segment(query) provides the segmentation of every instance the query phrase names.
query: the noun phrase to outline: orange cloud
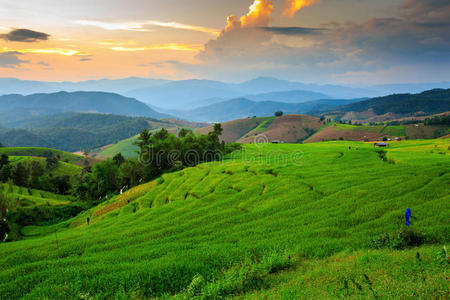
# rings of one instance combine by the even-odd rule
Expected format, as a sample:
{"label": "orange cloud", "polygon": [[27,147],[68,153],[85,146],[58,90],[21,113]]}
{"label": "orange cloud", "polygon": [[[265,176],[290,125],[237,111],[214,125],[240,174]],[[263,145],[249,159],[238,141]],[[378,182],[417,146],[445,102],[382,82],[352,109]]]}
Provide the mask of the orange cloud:
{"label": "orange cloud", "polygon": [[283,12],[283,16],[294,17],[295,13],[303,8],[319,2],[319,0],[285,0]]}
{"label": "orange cloud", "polygon": [[46,49],[20,49],[2,48],[4,49],[0,49],[0,53],[7,52],[14,52],[26,54],[24,53],[45,54],[57,54],[67,56],[81,55],[85,55],[86,54],[80,52],[80,51],[69,49],[56,48]]}
{"label": "orange cloud", "polygon": [[227,24],[225,28],[225,32],[233,29],[242,28],[256,27],[261,26],[267,26],[270,21],[270,17],[274,9],[273,0],[255,0],[253,4],[249,7],[249,11],[247,15],[243,16],[239,19],[234,15],[229,16],[227,19]]}
{"label": "orange cloud", "polygon": [[115,22],[107,22],[91,20],[78,20],[73,22],[79,25],[89,26],[93,26],[107,30],[122,30],[135,31],[148,32],[153,30],[146,28],[146,26],[154,26],[186,30],[208,33],[213,35],[217,35],[221,32],[219,30],[202,26],[193,25],[185,24],[177,22],[165,22],[153,20],[142,21],[138,22],[123,22],[119,23]]}
{"label": "orange cloud", "polygon": [[166,44],[156,45],[141,47],[123,47],[121,46],[113,47],[110,49],[114,51],[131,52],[141,51],[156,50],[167,50],[182,51],[186,51],[197,52],[202,50],[204,46],[201,44],[185,44],[169,43],[171,44]]}

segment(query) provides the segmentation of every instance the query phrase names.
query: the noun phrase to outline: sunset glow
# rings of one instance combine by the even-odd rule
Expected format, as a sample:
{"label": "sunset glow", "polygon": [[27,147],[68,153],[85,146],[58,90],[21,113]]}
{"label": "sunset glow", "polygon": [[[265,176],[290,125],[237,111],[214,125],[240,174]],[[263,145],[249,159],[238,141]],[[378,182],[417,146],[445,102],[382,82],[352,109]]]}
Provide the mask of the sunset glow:
{"label": "sunset glow", "polygon": [[[18,1],[0,0],[0,77],[17,77],[23,79],[56,80],[80,80],[96,78],[117,78],[135,76],[160,76],[171,79],[204,78],[223,80],[244,80],[259,76],[273,76],[310,82],[315,81],[326,83],[381,83],[393,80],[410,81],[437,80],[450,80],[448,50],[448,10],[445,4],[422,2],[417,0],[343,1],[299,0],[231,0],[226,2],[211,0],[198,0],[188,3],[181,2],[175,6],[168,0],[143,1],[133,0],[122,2],[101,0],[97,1],[80,0],[69,9],[61,1],[41,0],[25,3]],[[414,74],[425,72],[420,78]],[[167,66],[166,61],[174,62]]]}

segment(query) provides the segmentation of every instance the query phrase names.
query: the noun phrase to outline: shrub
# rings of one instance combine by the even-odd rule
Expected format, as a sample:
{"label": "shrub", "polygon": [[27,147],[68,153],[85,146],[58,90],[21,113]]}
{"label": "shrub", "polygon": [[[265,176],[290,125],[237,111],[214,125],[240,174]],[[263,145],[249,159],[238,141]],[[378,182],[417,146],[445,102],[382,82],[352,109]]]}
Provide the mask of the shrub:
{"label": "shrub", "polygon": [[390,234],[384,233],[373,239],[371,243],[371,247],[375,249],[390,248],[398,250],[413,247],[419,246],[425,243],[426,240],[424,235],[417,231],[411,228],[403,228]]}

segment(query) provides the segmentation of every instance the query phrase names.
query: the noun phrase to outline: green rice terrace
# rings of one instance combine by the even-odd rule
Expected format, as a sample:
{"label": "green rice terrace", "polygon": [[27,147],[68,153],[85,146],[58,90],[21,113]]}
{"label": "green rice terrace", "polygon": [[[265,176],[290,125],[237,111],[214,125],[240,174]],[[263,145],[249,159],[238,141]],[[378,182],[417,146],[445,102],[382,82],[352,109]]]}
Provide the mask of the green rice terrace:
{"label": "green rice terrace", "polygon": [[[222,298],[251,299],[328,299],[332,298],[371,299],[447,299],[450,295],[450,259],[447,246],[450,240],[450,139],[391,142],[388,148],[374,148],[373,143],[340,141],[305,144],[282,144],[246,145],[240,150],[228,155],[223,161],[207,163],[166,174],[153,181],[140,185],[82,212],[75,217],[58,222],[22,227],[20,241],[0,243],[0,299],[218,299]],[[3,184],[0,189],[17,198],[26,199],[27,205],[53,207],[77,199]],[[405,210],[412,209],[411,227],[405,226]],[[401,129],[393,127],[393,135]]]}

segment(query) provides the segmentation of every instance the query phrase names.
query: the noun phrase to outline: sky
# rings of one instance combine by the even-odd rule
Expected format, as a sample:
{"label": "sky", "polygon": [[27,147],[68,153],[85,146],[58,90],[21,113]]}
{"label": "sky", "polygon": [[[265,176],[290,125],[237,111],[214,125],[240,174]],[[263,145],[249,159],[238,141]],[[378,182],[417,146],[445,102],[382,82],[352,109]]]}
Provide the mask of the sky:
{"label": "sky", "polygon": [[270,76],[309,83],[335,83],[357,85],[450,81],[450,0],[198,0],[77,0],[46,0],[18,1],[0,0],[0,77],[14,77],[22,79],[49,81],[79,81],[104,78],[146,77],[178,80],[194,78],[238,82],[261,76]]}

